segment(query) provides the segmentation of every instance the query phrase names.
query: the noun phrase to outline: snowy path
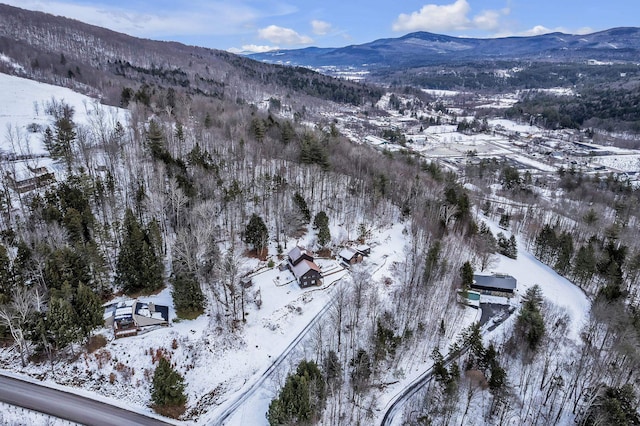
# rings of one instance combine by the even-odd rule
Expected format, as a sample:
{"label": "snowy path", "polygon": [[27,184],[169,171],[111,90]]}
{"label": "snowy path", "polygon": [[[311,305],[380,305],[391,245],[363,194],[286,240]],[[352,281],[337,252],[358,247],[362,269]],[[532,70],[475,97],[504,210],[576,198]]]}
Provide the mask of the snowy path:
{"label": "snowy path", "polygon": [[[237,411],[251,399],[262,388],[265,383],[284,361],[291,352],[322,318],[327,311],[331,308],[332,303],[327,303],[292,341],[256,381],[250,385],[238,395],[233,400],[217,417],[214,424],[219,425],[226,424],[228,419],[230,424],[246,424],[244,419],[235,419]],[[333,285],[343,277],[341,277],[321,290],[325,290]],[[241,412],[241,418],[245,412]],[[252,403],[248,405],[255,407]]]}

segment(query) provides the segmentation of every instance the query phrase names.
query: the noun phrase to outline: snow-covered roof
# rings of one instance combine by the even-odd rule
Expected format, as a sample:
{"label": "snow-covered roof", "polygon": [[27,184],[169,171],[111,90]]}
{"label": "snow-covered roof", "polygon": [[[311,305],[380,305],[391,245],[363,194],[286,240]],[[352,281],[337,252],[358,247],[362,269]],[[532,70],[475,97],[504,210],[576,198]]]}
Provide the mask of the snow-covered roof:
{"label": "snow-covered roof", "polygon": [[151,303],[137,302],[136,304],[135,311],[136,315],[142,316],[144,317],[163,320],[168,322],[168,307]]}
{"label": "snow-covered roof", "polygon": [[131,306],[127,306],[129,307],[118,307],[115,312],[115,319],[119,319],[131,317],[133,313]]}
{"label": "snow-covered roof", "polygon": [[311,252],[302,247],[296,246],[290,252],[289,250],[288,256],[292,263],[296,263],[300,257],[301,257],[305,254],[313,258],[313,256]]}
{"label": "snow-covered roof", "polygon": [[388,141],[382,138],[376,136],[370,135],[365,137],[365,141],[369,142],[371,144],[375,145],[379,145],[388,144]]}
{"label": "snow-covered roof", "polygon": [[354,255],[356,255],[356,251],[351,248],[345,248],[340,251],[339,256],[345,259],[349,259],[353,258]]}
{"label": "snow-covered roof", "polygon": [[313,262],[309,261],[305,259],[296,265],[291,267],[293,273],[298,279],[305,274],[310,270],[314,270],[320,272],[319,267]]}

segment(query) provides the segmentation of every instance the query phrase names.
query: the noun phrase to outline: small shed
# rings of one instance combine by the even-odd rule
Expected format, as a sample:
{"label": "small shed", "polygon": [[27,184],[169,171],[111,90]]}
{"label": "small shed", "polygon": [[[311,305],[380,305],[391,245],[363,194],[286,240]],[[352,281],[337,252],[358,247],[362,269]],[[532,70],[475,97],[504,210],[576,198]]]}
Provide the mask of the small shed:
{"label": "small shed", "polygon": [[242,287],[246,289],[247,288],[251,287],[253,284],[252,277],[250,276],[246,276],[248,277],[244,277],[240,278],[240,283]]}
{"label": "small shed", "polygon": [[363,256],[369,256],[371,253],[371,247],[365,244],[360,244],[362,245],[359,245],[355,248],[357,252],[361,254]]}
{"label": "small shed", "polygon": [[339,256],[342,261],[348,265],[352,265],[361,262],[363,259],[363,255],[356,250],[351,248],[345,248],[340,251]]}

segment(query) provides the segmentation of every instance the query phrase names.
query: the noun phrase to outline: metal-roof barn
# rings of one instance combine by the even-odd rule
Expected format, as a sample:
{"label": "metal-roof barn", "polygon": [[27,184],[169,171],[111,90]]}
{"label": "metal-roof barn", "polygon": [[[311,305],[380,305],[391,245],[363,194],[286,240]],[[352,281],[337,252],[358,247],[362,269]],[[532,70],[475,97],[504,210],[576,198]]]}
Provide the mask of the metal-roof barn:
{"label": "metal-roof barn", "polygon": [[515,278],[509,275],[503,274],[482,275],[474,274],[474,281],[470,288],[483,291],[486,291],[513,293],[517,286],[517,282]]}

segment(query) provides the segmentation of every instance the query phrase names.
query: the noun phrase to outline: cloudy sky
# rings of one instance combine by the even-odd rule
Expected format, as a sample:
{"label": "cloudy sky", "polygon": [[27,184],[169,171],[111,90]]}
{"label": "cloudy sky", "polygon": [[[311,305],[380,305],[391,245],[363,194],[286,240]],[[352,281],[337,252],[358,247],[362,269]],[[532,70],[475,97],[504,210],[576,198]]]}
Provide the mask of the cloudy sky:
{"label": "cloudy sky", "polygon": [[381,38],[400,36],[413,31],[424,31],[465,37],[489,37],[519,35],[533,35],[556,31],[578,34],[596,31],[614,27],[639,25],[640,5],[637,0],[477,0],[395,0],[188,0],[0,0],[5,3],[24,8],[65,16],[139,37],[164,40],[172,40],[190,44],[233,51],[261,51],[279,48],[296,48],[308,46],[334,47],[364,43]]}

